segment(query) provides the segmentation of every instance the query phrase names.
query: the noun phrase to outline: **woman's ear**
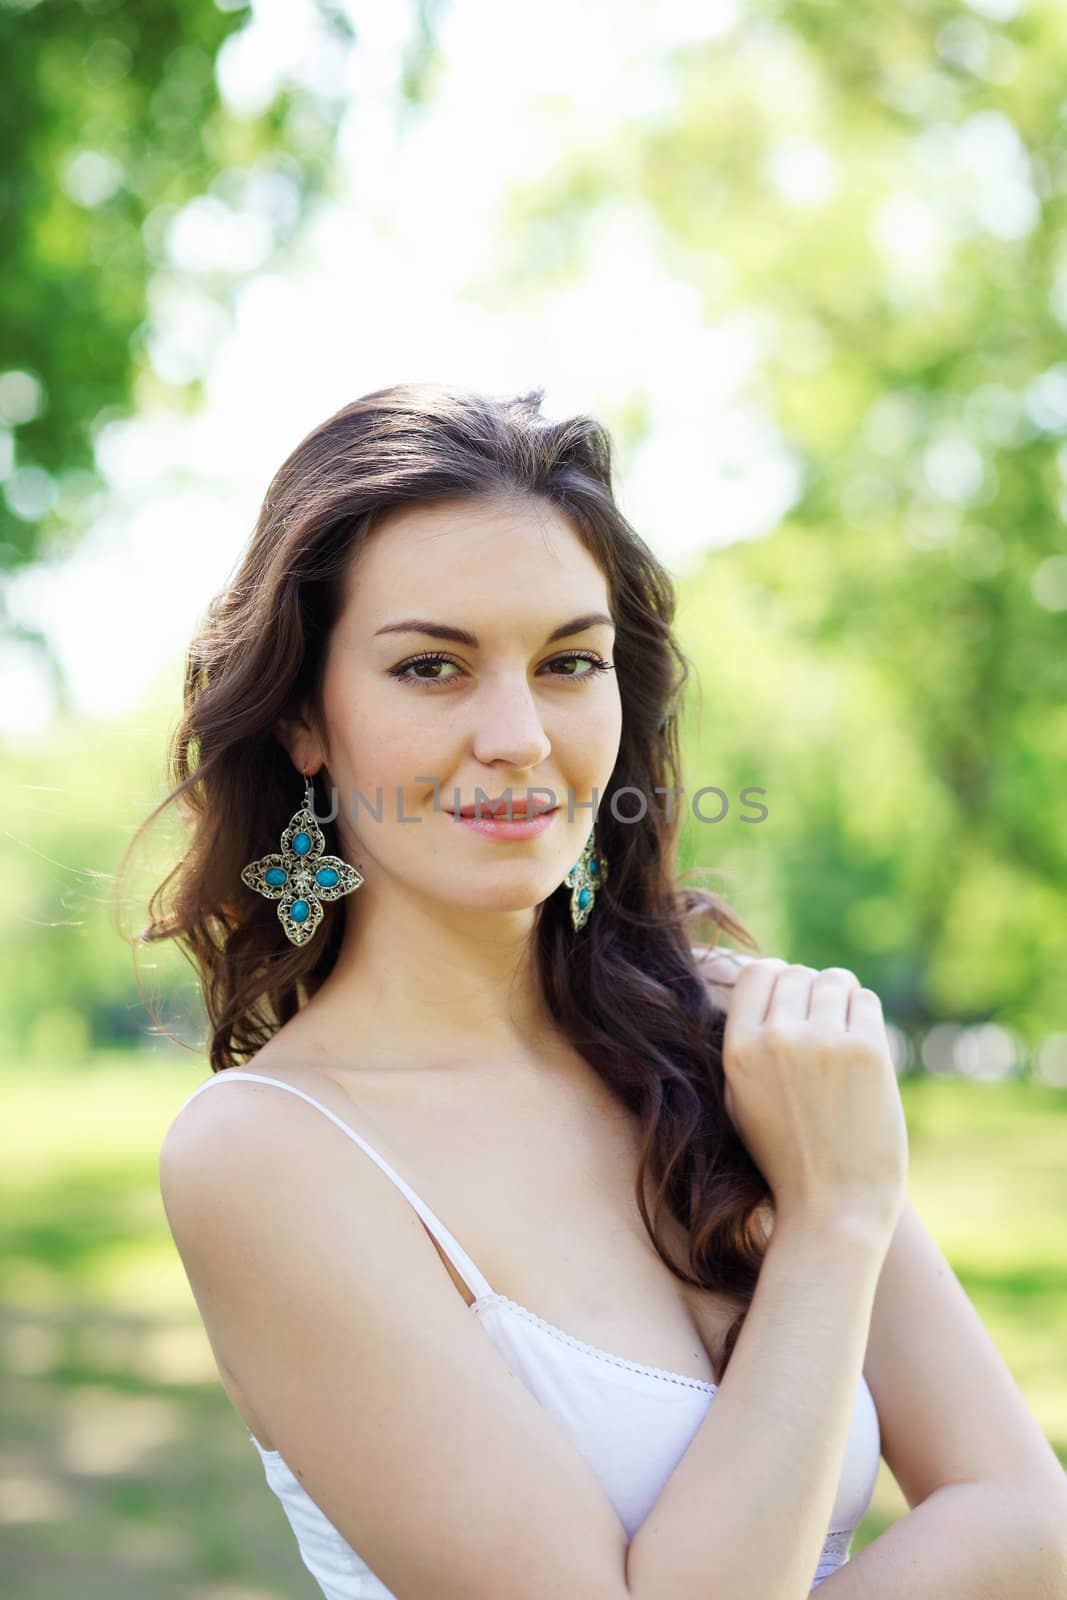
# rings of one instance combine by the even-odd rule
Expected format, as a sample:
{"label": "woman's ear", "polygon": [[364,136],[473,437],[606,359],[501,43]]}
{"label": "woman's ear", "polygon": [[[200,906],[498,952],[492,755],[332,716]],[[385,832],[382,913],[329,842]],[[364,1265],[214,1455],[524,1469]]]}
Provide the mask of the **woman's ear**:
{"label": "woman's ear", "polygon": [[322,765],[323,757],[318,738],[302,712],[292,716],[279,719],[274,726],[273,732],[281,745],[285,748],[294,764],[301,773],[313,773]]}

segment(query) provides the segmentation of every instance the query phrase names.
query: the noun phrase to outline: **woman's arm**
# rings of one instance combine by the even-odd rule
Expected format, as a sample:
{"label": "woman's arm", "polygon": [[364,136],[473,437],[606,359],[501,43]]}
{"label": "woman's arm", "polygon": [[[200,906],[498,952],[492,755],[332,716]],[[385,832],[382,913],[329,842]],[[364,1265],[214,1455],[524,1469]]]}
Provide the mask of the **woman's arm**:
{"label": "woman's arm", "polygon": [[627,1549],[627,1585],[635,1600],[802,1600],[809,1594],[830,1523],[860,1381],[874,1295],[889,1239],[873,1225],[843,1217],[817,1220],[797,1215],[778,1220],[768,1246],[747,1317],[714,1401],[685,1454]]}
{"label": "woman's arm", "polygon": [[938,1489],[822,1582],[817,1589],[818,1600],[1067,1600],[1067,1527],[1050,1519],[1046,1500],[1029,1498],[1024,1486],[986,1481],[950,1484]]}
{"label": "woman's arm", "polygon": [[[906,1201],[879,1276],[863,1370],[878,1412],[884,1458],[912,1510],[820,1585],[820,1599],[847,1600],[1067,1600],[1067,1477],[1040,1431],[1013,1378],[963,1288],[910,1201]],[[737,975],[753,957],[742,952],[693,948],[713,1001],[725,1011]]]}
{"label": "woman's arm", "polygon": [[883,1456],[912,1509],[819,1587],[824,1600],[934,1600],[1067,1600],[1067,1478],[1008,1368],[948,1261],[908,1200],[900,1218],[882,1270],[873,1310],[865,1371],[879,1415]]}

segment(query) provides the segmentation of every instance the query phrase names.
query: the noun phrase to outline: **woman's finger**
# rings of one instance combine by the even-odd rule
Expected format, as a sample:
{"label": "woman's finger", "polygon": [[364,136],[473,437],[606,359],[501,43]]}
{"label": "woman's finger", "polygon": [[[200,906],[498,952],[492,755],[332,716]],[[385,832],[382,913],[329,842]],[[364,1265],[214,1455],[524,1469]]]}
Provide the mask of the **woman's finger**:
{"label": "woman's finger", "polygon": [[800,964],[790,964],[778,973],[764,1023],[802,1022],[807,1019],[811,986],[816,973],[814,968]]}
{"label": "woman's finger", "polygon": [[758,1029],[762,1024],[778,972],[788,965],[783,959],[767,957],[752,961],[744,966],[732,987],[724,1037],[734,1038]]}
{"label": "woman's finger", "polygon": [[846,1032],[850,994],[861,986],[858,977],[848,969],[833,967],[818,970],[812,984],[809,1005],[808,1019],[811,1024],[841,1032]]}
{"label": "woman's finger", "polygon": [[868,1034],[874,1037],[884,1036],[885,1028],[881,1002],[877,992],[861,986],[850,992],[847,1022],[847,1031]]}

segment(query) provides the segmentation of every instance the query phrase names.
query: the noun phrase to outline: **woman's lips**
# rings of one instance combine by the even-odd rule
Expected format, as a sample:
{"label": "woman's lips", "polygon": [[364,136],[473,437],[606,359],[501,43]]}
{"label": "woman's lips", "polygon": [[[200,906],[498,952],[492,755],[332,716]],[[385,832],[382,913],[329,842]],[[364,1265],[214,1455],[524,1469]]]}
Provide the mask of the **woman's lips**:
{"label": "woman's lips", "polygon": [[477,802],[453,808],[457,814],[469,817],[475,815],[488,816],[524,817],[531,812],[535,813],[544,812],[555,808],[555,802],[550,804],[542,791],[541,796],[532,803],[528,798],[517,799],[509,793],[504,794],[497,800],[481,799]]}
{"label": "woman's lips", "polygon": [[559,807],[538,811],[527,817],[520,815],[517,807],[513,807],[514,820],[497,819],[487,815],[479,816],[465,816],[459,813],[452,813],[456,822],[489,838],[507,841],[519,841],[536,837],[550,827]]}

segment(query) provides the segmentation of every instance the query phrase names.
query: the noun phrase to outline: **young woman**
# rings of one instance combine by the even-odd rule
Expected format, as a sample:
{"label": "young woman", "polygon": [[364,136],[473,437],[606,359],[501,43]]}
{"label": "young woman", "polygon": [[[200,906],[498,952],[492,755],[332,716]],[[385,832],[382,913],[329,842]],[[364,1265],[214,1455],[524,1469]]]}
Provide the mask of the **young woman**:
{"label": "young woman", "polygon": [[[159,1166],[166,1212],[224,1382],[297,1535],[303,1559],[329,1600],[666,1600],[802,1596],[824,1581],[839,1600],[1067,1593],[1062,1474],[978,1318],[906,1199],[907,1134],[878,998],[852,974],[693,945],[696,919],[759,951],[716,895],[675,881],[674,845],[681,812],[676,714],[688,667],[672,632],[672,583],[613,501],[609,439],[592,419],[546,420],[538,392],[508,401],[423,385],[365,395],[312,431],[275,475],[245,557],[191,647],[172,791],[191,827],[187,852],[154,900],[147,938],[178,938],[202,974],[213,1069],[169,1126]],[[868,1504],[882,1453],[914,1510],[849,1562],[850,1539]]]}

